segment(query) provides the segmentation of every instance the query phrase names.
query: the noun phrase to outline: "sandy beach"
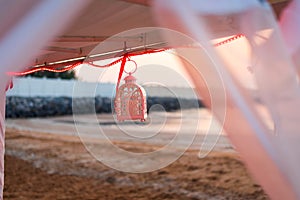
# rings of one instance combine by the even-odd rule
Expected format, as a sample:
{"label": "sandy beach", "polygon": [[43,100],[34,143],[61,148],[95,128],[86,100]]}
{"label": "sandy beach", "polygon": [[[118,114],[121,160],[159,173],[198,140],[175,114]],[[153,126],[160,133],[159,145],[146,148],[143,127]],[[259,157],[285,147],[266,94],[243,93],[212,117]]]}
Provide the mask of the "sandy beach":
{"label": "sandy beach", "polygon": [[[231,148],[218,148],[206,157],[201,159],[197,156],[199,151],[193,147],[188,150],[177,160],[167,167],[149,173],[125,173],[107,167],[93,157],[85,148],[78,136],[67,134],[56,134],[29,130],[24,130],[8,127],[6,131],[5,182],[4,199],[42,199],[46,200],[51,199],[120,199],[188,199],[268,199],[261,187],[253,181],[244,166],[238,154]],[[159,148],[160,144],[150,143],[144,144],[116,139],[114,143],[125,150],[135,152],[149,152]],[[90,141],[100,146],[109,153],[110,147],[99,139]],[[9,120],[8,125],[13,123]]]}

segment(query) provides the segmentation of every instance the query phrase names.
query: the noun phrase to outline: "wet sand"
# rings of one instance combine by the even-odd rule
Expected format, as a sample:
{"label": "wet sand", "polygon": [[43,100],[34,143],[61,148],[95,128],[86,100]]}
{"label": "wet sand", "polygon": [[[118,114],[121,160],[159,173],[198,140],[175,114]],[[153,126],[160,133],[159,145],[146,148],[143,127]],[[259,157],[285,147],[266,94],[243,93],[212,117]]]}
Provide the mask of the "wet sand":
{"label": "wet sand", "polygon": [[[247,172],[237,153],[233,152],[212,152],[205,158],[199,159],[197,150],[187,150],[182,157],[168,167],[153,172],[137,174],[120,172],[103,165],[88,153],[78,137],[70,135],[49,134],[30,131],[24,131],[8,128],[6,132],[5,180],[4,199],[8,200],[39,199],[49,200],[58,199],[104,199],[108,200],[112,199],[127,200],[137,199],[141,200],[152,199],[269,199],[261,188],[254,182]],[[123,141],[114,143],[124,149],[134,152],[140,152],[151,151],[157,148],[157,145],[134,143]],[[97,140],[97,144],[109,152],[109,148]]]}

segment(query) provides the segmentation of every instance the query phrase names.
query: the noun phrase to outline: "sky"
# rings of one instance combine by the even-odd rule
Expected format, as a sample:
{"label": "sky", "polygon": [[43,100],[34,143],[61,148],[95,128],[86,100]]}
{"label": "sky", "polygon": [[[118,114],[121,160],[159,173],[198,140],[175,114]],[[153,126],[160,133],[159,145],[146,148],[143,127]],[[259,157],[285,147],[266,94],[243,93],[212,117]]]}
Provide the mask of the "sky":
{"label": "sky", "polygon": [[[144,85],[149,85],[159,86],[159,85],[171,87],[194,87],[192,82],[173,52],[169,50],[165,52],[143,55],[131,57],[137,64],[137,71],[133,74],[137,79],[137,83]],[[256,62],[252,57],[252,52],[245,38],[241,38],[231,42],[228,44],[216,47],[216,51],[224,61],[226,64],[227,68],[243,87],[254,89],[256,88],[254,78],[251,69]],[[76,73],[81,81],[95,82],[116,83],[118,78],[120,63],[108,68],[102,69],[91,67],[87,65],[84,65],[77,69]],[[114,59],[98,61],[94,64],[103,65],[112,62]],[[125,69],[131,71],[134,67],[133,62],[127,62]],[[126,74],[124,74],[122,78],[123,79]]]}
{"label": "sky", "polygon": [[[137,65],[137,71],[133,74],[137,79],[137,83],[142,84],[161,85],[173,87],[194,87],[188,76],[185,72],[181,65],[171,51],[163,52],[151,54],[136,56],[130,58],[135,61]],[[103,69],[95,68],[85,65],[81,66],[76,72],[79,79],[84,81],[95,82],[101,82],[116,83],[118,78],[119,70],[121,63],[115,65],[108,68]],[[129,61],[125,66],[125,70],[131,71],[134,67],[134,63]],[[103,65],[111,62],[115,59],[108,59],[110,60],[98,61],[94,64]],[[127,75],[123,74],[123,78]]]}

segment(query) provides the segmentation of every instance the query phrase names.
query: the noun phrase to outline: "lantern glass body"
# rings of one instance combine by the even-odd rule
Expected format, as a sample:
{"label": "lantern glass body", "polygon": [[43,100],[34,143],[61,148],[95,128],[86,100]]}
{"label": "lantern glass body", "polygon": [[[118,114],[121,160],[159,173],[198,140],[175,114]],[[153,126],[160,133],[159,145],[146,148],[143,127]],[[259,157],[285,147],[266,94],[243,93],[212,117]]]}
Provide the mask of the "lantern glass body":
{"label": "lantern glass body", "polygon": [[146,96],[145,90],[142,87],[135,83],[135,79],[134,77],[130,75],[125,78],[125,84],[121,85],[118,90],[116,95],[115,102],[115,109],[118,122],[119,121],[132,120],[136,120],[145,121],[147,117],[147,113]]}

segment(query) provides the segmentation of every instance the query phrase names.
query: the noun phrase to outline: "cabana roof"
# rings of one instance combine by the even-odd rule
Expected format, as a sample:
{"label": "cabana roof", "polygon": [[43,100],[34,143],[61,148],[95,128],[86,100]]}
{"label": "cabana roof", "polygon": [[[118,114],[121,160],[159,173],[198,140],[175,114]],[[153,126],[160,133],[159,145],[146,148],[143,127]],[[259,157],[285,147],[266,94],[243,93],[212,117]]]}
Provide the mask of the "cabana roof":
{"label": "cabana roof", "polygon": [[[81,60],[85,59],[96,46],[101,42],[106,40],[108,44],[102,46],[97,52],[99,60],[113,57],[123,52],[125,41],[127,49],[134,49],[137,51],[141,48],[148,48],[155,49],[169,46],[162,37],[160,32],[149,28],[142,31],[132,31],[110,38],[116,34],[121,33],[127,30],[144,27],[156,27],[154,16],[150,10],[152,0],[93,0],[86,9],[84,9],[78,17],[74,20],[70,26],[65,28],[64,33],[57,37],[45,47],[39,53],[27,66],[47,66],[58,62],[60,65],[65,66]],[[9,28],[10,25],[14,24],[13,21],[22,18],[29,6],[34,6],[39,2],[35,0],[17,1],[13,0],[5,3],[12,9],[8,9],[6,4],[6,12],[0,12],[2,17],[9,19],[0,26]],[[227,30],[228,23],[234,23],[227,20],[216,20],[210,22],[216,37],[224,37],[236,34]],[[282,9],[288,4],[289,0],[270,0],[275,12],[279,17]],[[9,18],[4,16],[9,11]],[[8,10],[15,10],[18,12],[11,12]]]}

